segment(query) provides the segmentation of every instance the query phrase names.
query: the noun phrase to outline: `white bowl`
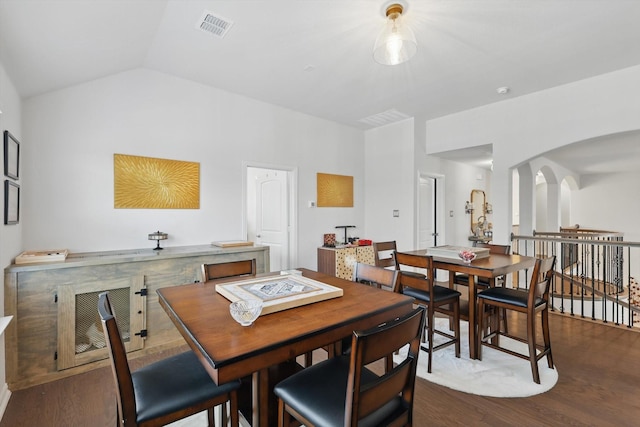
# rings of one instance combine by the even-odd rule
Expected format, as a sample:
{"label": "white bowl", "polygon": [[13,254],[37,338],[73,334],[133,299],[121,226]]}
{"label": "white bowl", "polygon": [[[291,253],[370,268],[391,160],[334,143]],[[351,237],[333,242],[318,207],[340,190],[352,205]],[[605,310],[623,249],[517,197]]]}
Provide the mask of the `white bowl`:
{"label": "white bowl", "polygon": [[258,318],[261,313],[263,305],[262,300],[253,299],[248,300],[240,300],[230,304],[229,308],[231,316],[242,326],[249,326]]}

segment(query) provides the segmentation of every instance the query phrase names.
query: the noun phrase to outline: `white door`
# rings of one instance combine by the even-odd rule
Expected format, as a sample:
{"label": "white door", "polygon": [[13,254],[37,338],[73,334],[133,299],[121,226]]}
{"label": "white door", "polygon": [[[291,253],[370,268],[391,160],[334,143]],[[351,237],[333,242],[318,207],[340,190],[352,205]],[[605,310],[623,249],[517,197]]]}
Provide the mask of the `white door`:
{"label": "white door", "polygon": [[270,246],[270,271],[276,271],[288,269],[289,252],[288,217],[288,193],[287,172],[280,170],[267,170],[256,177],[256,242]]}
{"label": "white door", "polygon": [[418,248],[423,248],[432,247],[437,245],[436,219],[436,178],[421,176],[419,179],[419,205],[418,228]]}

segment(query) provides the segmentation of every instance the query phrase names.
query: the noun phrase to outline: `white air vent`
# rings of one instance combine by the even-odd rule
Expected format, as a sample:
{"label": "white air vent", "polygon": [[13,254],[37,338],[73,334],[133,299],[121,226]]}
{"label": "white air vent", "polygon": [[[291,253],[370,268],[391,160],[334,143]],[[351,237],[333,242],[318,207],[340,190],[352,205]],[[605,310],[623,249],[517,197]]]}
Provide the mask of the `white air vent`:
{"label": "white air vent", "polygon": [[394,109],[391,109],[359,120],[359,122],[369,125],[373,127],[378,127],[397,122],[410,118],[411,116],[405,114]]}
{"label": "white air vent", "polygon": [[233,22],[219,16],[214,15],[212,12],[205,11],[200,19],[196,25],[199,29],[203,31],[214,35],[218,37],[223,38],[233,25]]}

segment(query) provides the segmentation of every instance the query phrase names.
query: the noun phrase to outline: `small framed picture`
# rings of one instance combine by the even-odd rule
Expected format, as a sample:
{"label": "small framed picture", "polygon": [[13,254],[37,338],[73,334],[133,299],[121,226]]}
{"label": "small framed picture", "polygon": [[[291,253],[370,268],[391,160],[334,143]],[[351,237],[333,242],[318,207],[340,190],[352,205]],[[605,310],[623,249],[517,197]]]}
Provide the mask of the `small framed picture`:
{"label": "small framed picture", "polygon": [[18,140],[6,129],[4,132],[4,175],[15,180],[19,179],[19,150],[20,148]]}
{"label": "small framed picture", "polygon": [[11,224],[17,224],[19,221],[19,213],[20,191],[20,186],[14,182],[5,179],[5,183],[4,187],[5,191],[4,206],[4,224],[10,225]]}

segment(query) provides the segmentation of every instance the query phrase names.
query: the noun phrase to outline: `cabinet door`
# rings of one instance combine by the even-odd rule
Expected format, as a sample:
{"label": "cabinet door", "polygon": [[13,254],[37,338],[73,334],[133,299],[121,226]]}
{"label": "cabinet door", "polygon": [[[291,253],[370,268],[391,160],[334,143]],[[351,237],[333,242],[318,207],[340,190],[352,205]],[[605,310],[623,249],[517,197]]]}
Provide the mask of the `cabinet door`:
{"label": "cabinet door", "polygon": [[374,255],[373,246],[361,246],[357,248],[357,262],[371,265],[375,265],[375,259]]}
{"label": "cabinet door", "polygon": [[98,360],[104,359],[108,357],[105,338],[101,321],[97,313],[98,294],[108,290],[112,295],[111,301],[114,307],[119,328],[127,351],[140,350],[143,346],[143,337],[141,332],[144,328],[145,320],[145,293],[140,292],[144,284],[143,276],[138,275],[131,277],[69,285],[58,286],[58,370],[66,369]]}
{"label": "cabinet door", "polygon": [[352,280],[354,267],[357,260],[357,247],[351,248],[343,248],[336,250],[336,261],[335,276],[344,279],[348,280]]}

